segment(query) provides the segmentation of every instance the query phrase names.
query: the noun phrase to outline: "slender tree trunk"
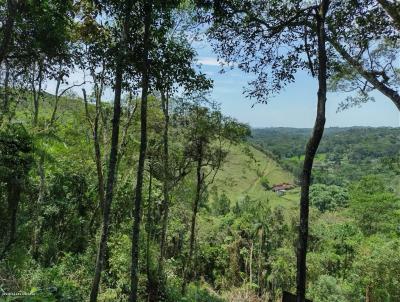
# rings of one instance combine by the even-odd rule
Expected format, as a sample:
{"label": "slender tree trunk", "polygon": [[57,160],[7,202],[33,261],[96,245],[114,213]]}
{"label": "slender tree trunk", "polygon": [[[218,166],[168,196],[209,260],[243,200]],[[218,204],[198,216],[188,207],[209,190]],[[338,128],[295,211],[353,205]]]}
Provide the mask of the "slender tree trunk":
{"label": "slender tree trunk", "polygon": [[98,185],[99,195],[100,207],[102,214],[104,211],[105,201],[104,180],[104,176],[102,166],[102,160],[100,144],[99,139],[99,128],[100,100],[96,100],[96,114],[94,122],[93,137],[93,139],[95,154],[96,167],[98,179]]}
{"label": "slender tree trunk", "polygon": [[133,0],[128,0],[125,2],[124,13],[124,17],[120,47],[117,53],[115,75],[114,100],[113,114],[112,127],[111,146],[108,167],[108,171],[105,196],[103,214],[103,222],[96,263],[95,273],[90,294],[90,302],[95,302],[97,299],[101,275],[106,256],[107,248],[107,244],[109,233],[111,204],[113,199],[113,192],[116,179],[116,175],[118,156],[119,132],[120,124],[122,87],[124,68],[124,63],[127,40],[126,40],[129,35],[129,30],[130,14],[133,4]]}
{"label": "slender tree trunk", "polygon": [[0,47],[0,64],[4,60],[8,53],[11,42],[12,42],[12,38],[15,20],[16,10],[15,4],[16,0],[7,0],[7,16],[4,24],[2,28],[3,34],[3,38]]}
{"label": "slender tree trunk", "polygon": [[131,269],[131,290],[129,298],[129,302],[137,302],[138,279],[139,269],[139,247],[141,211],[144,169],[147,147],[147,102],[149,86],[149,61],[148,57],[150,44],[150,32],[152,8],[152,0],[146,0],[144,6],[144,13],[143,60],[142,83],[141,110],[141,136],[138,167],[137,174],[137,179],[134,202],[134,220],[132,230],[132,247],[131,256],[132,260]]}
{"label": "slender tree trunk", "polygon": [[191,271],[191,266],[194,248],[195,239],[195,235],[196,221],[199,203],[200,203],[203,180],[202,166],[203,162],[203,148],[202,143],[199,143],[198,148],[198,155],[196,173],[196,192],[195,199],[193,205],[191,222],[190,233],[189,253],[187,258],[184,264],[183,270],[183,274],[182,293],[183,294],[185,293],[190,271]]}
{"label": "slender tree trunk", "polygon": [[[163,195],[162,214],[161,229],[160,248],[160,252],[158,266],[158,281],[155,288],[156,298],[157,300],[159,297],[159,286],[163,283],[164,275],[164,267],[165,249],[167,229],[168,224],[169,208],[169,192],[170,188],[169,161],[169,141],[168,137],[169,133],[169,105],[168,98],[162,90],[161,95],[161,105],[164,116],[163,147]],[[155,301],[154,299],[149,301]]]}
{"label": "slender tree trunk", "polygon": [[111,203],[113,198],[113,191],[116,179],[115,170],[117,161],[119,132],[120,116],[121,109],[120,106],[122,90],[122,76],[123,72],[121,59],[116,67],[115,90],[112,126],[112,133],[107,182],[103,213],[103,221],[101,235],[96,263],[95,273],[92,285],[90,297],[90,301],[93,302],[97,301],[97,299],[101,274],[103,268],[106,251],[109,232]]}
{"label": "slender tree trunk", "polygon": [[[127,121],[122,131],[122,135],[120,147],[117,164],[117,170],[118,170],[120,162],[124,155],[128,144],[128,132],[132,123],[133,122],[135,113],[137,109],[137,101],[135,105],[131,110],[130,112],[127,108],[128,113],[127,116]],[[132,107],[132,94],[130,91],[129,98],[129,102],[128,107]]]}
{"label": "slender tree trunk", "polygon": [[264,244],[264,227],[261,227],[260,231],[259,232],[259,240],[258,259],[258,268],[257,272],[258,290],[258,295],[261,297],[263,293],[264,288],[264,284],[262,279],[263,271],[263,267],[262,260]]}
{"label": "slender tree trunk", "polygon": [[43,68],[42,63],[39,63],[38,76],[38,88],[36,91],[35,82],[35,70],[33,74],[32,85],[33,94],[34,108],[34,112],[33,125],[37,127],[38,122],[39,110],[39,104],[40,98],[42,91],[43,70]]}
{"label": "slender tree trunk", "polygon": [[9,65],[7,61],[5,63],[5,75],[4,82],[3,101],[3,108],[1,118],[2,120],[6,114],[7,116],[7,114],[9,110],[9,74],[10,76]]}
{"label": "slender tree trunk", "polygon": [[[150,265],[151,258],[150,251],[151,236],[152,222],[152,164],[150,163],[149,179],[148,190],[148,196],[146,226],[146,232],[147,230],[146,239],[146,272],[148,281],[148,285],[151,286],[152,282],[152,278],[151,274]],[[152,299],[147,299],[150,300]]]}
{"label": "slender tree trunk", "polygon": [[169,133],[169,108],[168,99],[163,92],[161,96],[162,107],[164,115],[164,121],[163,144],[163,158],[164,164],[163,171],[164,169],[163,182],[163,208],[162,227],[160,245],[160,254],[158,270],[159,278],[163,273],[163,268],[165,253],[165,247],[167,228],[168,224],[169,206],[169,191],[170,187],[169,176],[169,141],[168,137]]}
{"label": "slender tree trunk", "polygon": [[367,285],[366,290],[365,302],[372,302],[373,300],[372,301],[371,286],[369,285]]}
{"label": "slender tree trunk", "polygon": [[[104,181],[104,177],[102,165],[102,160],[100,143],[99,138],[99,120],[101,108],[101,96],[100,92],[96,92],[96,109],[95,116],[92,127],[93,142],[94,148],[98,185],[98,193],[100,208],[102,214],[104,211],[105,198]],[[91,122],[87,105],[87,98],[85,89],[82,89],[85,104],[87,120],[91,123]]]}
{"label": "slender tree trunk", "polygon": [[17,214],[20,198],[20,193],[21,193],[19,181],[17,180],[13,180],[15,181],[9,183],[8,194],[8,208],[10,219],[10,229],[9,244],[7,245],[11,245],[15,240],[16,234],[16,220]]}
{"label": "slender tree trunk", "polygon": [[16,237],[16,228],[17,224],[16,222],[17,218],[17,214],[20,198],[21,191],[21,187],[18,179],[12,178],[7,182],[7,190],[8,216],[10,220],[9,227],[9,235],[7,243],[4,247],[1,256],[0,254],[0,259],[3,259],[5,255],[15,241]]}
{"label": "slender tree trunk", "polygon": [[38,165],[37,170],[40,180],[38,196],[37,202],[34,215],[35,224],[34,227],[33,243],[32,252],[34,259],[37,259],[38,255],[38,246],[40,241],[41,233],[41,223],[39,220],[39,215],[41,207],[42,207],[46,189],[45,170],[44,166],[45,162],[45,158],[44,154],[40,154],[40,157]]}
{"label": "slender tree trunk", "polygon": [[55,102],[51,117],[50,122],[50,127],[52,126],[55,121],[56,117],[57,110],[60,96],[59,98],[59,90],[61,83],[61,81],[62,79],[60,75],[57,80],[55,95]]}
{"label": "slender tree trunk", "polygon": [[252,279],[253,271],[252,267],[253,263],[253,255],[254,243],[252,239],[250,247],[249,264],[249,282],[250,288],[253,282],[253,277]]}
{"label": "slender tree trunk", "polygon": [[318,48],[318,85],[319,83],[318,97],[317,114],[312,134],[307,144],[305,152],[305,157],[303,165],[301,184],[300,215],[299,236],[297,250],[297,302],[305,302],[306,284],[306,261],[308,234],[309,206],[309,189],[311,182],[311,178],[313,162],[318,148],[323,135],[325,123],[325,113],[327,86],[326,82],[327,72],[327,60],[325,40],[325,18],[329,5],[330,0],[322,0],[316,16],[317,22]]}

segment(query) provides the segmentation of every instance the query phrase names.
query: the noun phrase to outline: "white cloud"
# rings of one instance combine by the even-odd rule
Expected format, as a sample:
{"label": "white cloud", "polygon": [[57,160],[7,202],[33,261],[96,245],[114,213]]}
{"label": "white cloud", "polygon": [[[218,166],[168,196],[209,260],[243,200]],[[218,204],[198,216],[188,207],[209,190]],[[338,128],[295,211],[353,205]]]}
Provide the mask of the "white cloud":
{"label": "white cloud", "polygon": [[213,57],[202,57],[198,59],[198,63],[203,65],[210,66],[220,66],[222,62],[223,63],[225,62],[221,61],[218,61],[217,58]]}

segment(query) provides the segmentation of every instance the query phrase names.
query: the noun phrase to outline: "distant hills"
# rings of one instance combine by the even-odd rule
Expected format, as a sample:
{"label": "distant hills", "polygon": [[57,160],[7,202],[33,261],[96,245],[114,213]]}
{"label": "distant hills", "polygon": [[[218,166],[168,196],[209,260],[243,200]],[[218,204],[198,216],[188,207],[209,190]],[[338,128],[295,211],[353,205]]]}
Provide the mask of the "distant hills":
{"label": "distant hills", "polygon": [[[319,153],[336,152],[352,152],[360,153],[362,157],[369,156],[394,156],[400,151],[400,128],[384,127],[342,127],[325,128],[324,136],[319,149]],[[260,147],[265,151],[269,151],[280,158],[289,158],[295,156],[301,156],[304,152],[304,148],[312,129],[302,128],[292,128],[281,127],[277,128],[256,128],[252,129],[252,137],[249,141],[253,144]]]}

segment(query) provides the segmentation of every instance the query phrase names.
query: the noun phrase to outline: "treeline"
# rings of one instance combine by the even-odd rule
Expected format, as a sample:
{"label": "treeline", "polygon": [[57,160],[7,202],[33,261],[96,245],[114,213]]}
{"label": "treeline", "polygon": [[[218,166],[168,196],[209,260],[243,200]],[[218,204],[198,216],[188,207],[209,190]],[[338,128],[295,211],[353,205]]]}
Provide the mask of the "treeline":
{"label": "treeline", "polygon": [[[350,182],[360,180],[367,172],[383,177],[389,183],[395,186],[399,172],[400,129],[395,128],[350,127],[352,128],[327,128],[319,148],[313,175],[313,182],[331,185],[346,185]],[[301,172],[302,156],[310,129],[276,128],[252,129],[252,137],[248,140],[260,149],[270,153],[276,158],[284,168],[299,176]]]}
{"label": "treeline", "polygon": [[[397,128],[392,128],[351,127],[349,128],[326,128],[318,153],[325,153],[330,157],[334,158],[336,156],[347,157],[351,162],[356,163],[363,160],[371,160],[386,157],[394,157],[399,153],[400,147],[400,130]],[[263,129],[253,129],[250,142],[261,147],[263,149],[271,152],[279,158],[284,159],[295,157],[302,157],[307,140],[312,130],[308,129],[282,128],[265,128]]]}

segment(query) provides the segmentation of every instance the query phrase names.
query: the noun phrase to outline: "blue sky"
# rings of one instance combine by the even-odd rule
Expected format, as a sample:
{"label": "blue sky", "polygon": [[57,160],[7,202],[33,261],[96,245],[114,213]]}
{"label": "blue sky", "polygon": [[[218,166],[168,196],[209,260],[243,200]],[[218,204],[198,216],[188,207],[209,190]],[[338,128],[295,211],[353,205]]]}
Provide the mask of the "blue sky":
{"label": "blue sky", "polygon": [[[299,128],[312,127],[315,120],[317,84],[316,80],[304,72],[297,73],[296,82],[290,85],[282,92],[266,104],[254,104],[254,100],[250,100],[243,95],[243,88],[251,77],[238,69],[228,70],[223,74],[219,72],[221,68],[208,44],[204,42],[195,46],[198,53],[198,62],[202,65],[201,70],[214,80],[214,88],[211,94],[211,99],[221,104],[221,111],[226,115],[232,116],[241,122],[247,123],[253,127],[295,127]],[[337,106],[347,95],[338,93],[329,93],[327,101],[327,127],[366,126],[383,126],[400,127],[400,115],[397,109],[389,99],[377,92],[374,96],[376,101],[365,104],[360,108],[354,108],[337,113]],[[83,79],[83,74],[80,70],[71,75],[69,82],[74,84],[81,83]],[[46,90],[52,94],[55,90],[55,81],[48,81]],[[113,96],[112,91],[106,91],[105,100],[111,100]],[[74,89],[78,96],[82,96],[81,87]],[[92,86],[88,84],[84,86],[89,92]]]}
{"label": "blue sky", "polygon": [[[199,61],[202,65],[201,70],[214,80],[214,89],[211,94],[212,99],[220,103],[222,112],[254,127],[312,127],[315,120],[317,84],[316,80],[304,72],[299,72],[296,76],[296,82],[290,85],[281,93],[266,104],[256,104],[253,108],[254,100],[250,100],[243,95],[243,88],[251,77],[238,69],[228,70],[224,74],[218,73],[221,69],[215,56],[207,45],[197,48]],[[327,127],[364,126],[383,126],[400,127],[400,115],[397,109],[389,99],[379,93],[374,93],[375,101],[364,104],[361,108],[353,108],[337,113],[338,104],[346,98],[346,93],[329,93],[327,100]]]}

